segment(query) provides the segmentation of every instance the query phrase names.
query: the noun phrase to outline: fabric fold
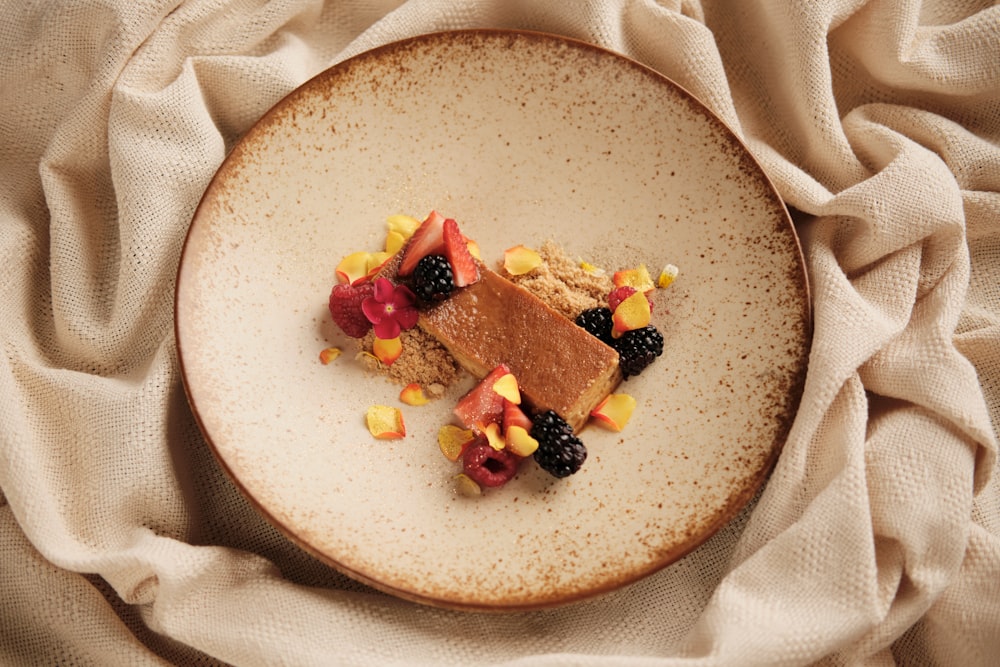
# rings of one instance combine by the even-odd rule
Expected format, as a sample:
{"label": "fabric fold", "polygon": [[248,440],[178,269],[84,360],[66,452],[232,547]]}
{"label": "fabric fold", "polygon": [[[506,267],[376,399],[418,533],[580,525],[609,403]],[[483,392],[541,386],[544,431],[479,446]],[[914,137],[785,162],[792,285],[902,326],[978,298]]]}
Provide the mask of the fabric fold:
{"label": "fabric fold", "polygon": [[[6,270],[0,289],[0,657],[5,664],[462,665],[995,664],[1000,656],[1000,487],[995,473],[1000,399],[1000,120],[1000,8],[972,0],[820,0],[803,3],[707,0],[588,0],[572,4],[493,0],[358,0],[351,2],[230,0],[9,3],[0,10],[0,183],[0,258]],[[794,214],[809,270],[815,335],[800,409],[773,474],[750,506],[691,555],[638,583],[594,601],[549,611],[498,616],[451,612],[406,603],[351,581],[299,550],[256,512],[213,459],[185,399],[173,335],[173,284],[187,228],[205,188],[228,151],[269,107],[323,68],[398,38],[463,27],[549,31],[615,50],[669,77],[699,98],[747,145]]]}

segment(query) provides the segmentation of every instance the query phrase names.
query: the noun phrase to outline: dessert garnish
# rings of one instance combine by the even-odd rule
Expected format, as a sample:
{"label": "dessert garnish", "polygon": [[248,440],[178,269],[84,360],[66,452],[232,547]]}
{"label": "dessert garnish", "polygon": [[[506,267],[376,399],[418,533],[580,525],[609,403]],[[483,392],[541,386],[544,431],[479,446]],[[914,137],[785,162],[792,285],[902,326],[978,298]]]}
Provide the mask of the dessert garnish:
{"label": "dessert garnish", "polygon": [[399,335],[389,338],[380,338],[376,335],[372,343],[372,354],[379,362],[385,366],[390,366],[399,358],[402,353],[402,342]]}
{"label": "dessert garnish", "polygon": [[348,283],[341,283],[334,286],[331,292],[329,300],[329,310],[334,321],[349,337],[360,338],[366,334],[373,326],[362,311],[362,302],[374,293],[374,284],[368,280],[358,284]]}
{"label": "dessert garnish", "polygon": [[414,290],[418,298],[426,303],[442,301],[450,296],[455,287],[454,276],[449,260],[444,255],[432,254],[421,258],[414,269],[413,278]]}
{"label": "dessert garnish", "polygon": [[417,383],[410,383],[403,388],[400,393],[399,398],[402,403],[412,406],[417,406],[427,404],[430,400],[423,388]]}
{"label": "dessert garnish", "polygon": [[540,443],[534,455],[536,463],[542,468],[557,478],[566,477],[575,473],[581,468],[587,457],[587,451],[582,441],[575,435],[571,426],[554,411],[548,410],[534,417],[531,435]]}
{"label": "dessert garnish", "polygon": [[445,424],[440,429],[438,435],[438,441],[439,447],[443,455],[449,460],[454,462],[459,460],[467,447],[477,437],[473,430],[463,428],[454,424]]}
{"label": "dessert garnish", "polygon": [[542,264],[542,259],[540,254],[536,251],[523,245],[518,245],[508,249],[504,252],[503,267],[506,272],[512,275],[523,275],[533,270]]}
{"label": "dessert garnish", "polygon": [[521,459],[507,449],[497,449],[481,438],[477,438],[463,454],[463,474],[482,487],[500,487],[514,477],[518,470]]}
{"label": "dessert garnish", "polygon": [[319,358],[323,365],[327,365],[339,357],[342,352],[340,348],[335,346],[326,348],[320,351]]}
{"label": "dessert garnish", "polygon": [[406,433],[402,412],[395,406],[371,405],[366,412],[366,424],[370,433],[377,439],[396,439],[403,438]]}
{"label": "dessert garnish", "polygon": [[372,281],[373,288],[370,294],[361,301],[361,309],[365,317],[372,325],[376,337],[385,340],[397,338],[403,329],[409,329],[417,324],[418,312],[415,306],[415,295],[406,285],[395,284],[383,277],[377,277]]}
{"label": "dessert garnish", "polygon": [[[664,341],[661,333],[643,317],[632,319],[632,314],[618,314],[623,310],[622,306],[635,295],[620,303],[614,312],[608,307],[598,307],[584,311],[575,319],[578,325],[618,352],[620,367],[624,378],[637,375],[662,354]],[[640,326],[638,322],[648,322]],[[638,328],[626,328],[633,325]]]}
{"label": "dessert garnish", "polygon": [[667,264],[661,271],[656,282],[657,287],[662,288],[668,287],[672,284],[679,274],[679,268],[672,264]]}
{"label": "dessert garnish", "polygon": [[[463,495],[480,495],[483,489],[501,487],[516,475],[527,457],[556,479],[578,473],[587,458],[587,449],[578,434],[588,422],[621,432],[636,408],[636,399],[615,390],[621,381],[639,374],[663,352],[664,338],[651,322],[653,290],[670,285],[678,275],[677,268],[667,263],[654,281],[645,265],[619,270],[609,277],[597,266],[579,259],[574,270],[588,281],[608,281],[608,286],[598,305],[567,313],[567,301],[557,310],[529,289],[533,276],[547,268],[542,254],[526,245],[514,245],[505,251],[497,273],[482,263],[478,245],[463,234],[457,222],[433,210],[423,221],[404,215],[390,216],[383,251],[350,253],[335,268],[337,283],[330,292],[329,309],[334,322],[363,347],[358,359],[368,358],[386,371],[415,344],[411,357],[437,345],[447,351],[447,357],[479,380],[458,400],[452,411],[457,422],[440,426],[438,447],[447,460],[462,464],[455,478],[456,489]],[[367,428],[376,439],[404,438],[403,412],[394,406],[372,405],[366,413]],[[420,407],[442,393],[441,383],[393,376],[405,384],[398,397],[403,405]],[[340,352],[330,347],[320,353],[323,364],[331,363]]]}
{"label": "dessert garnish", "polygon": [[610,394],[591,412],[594,422],[616,432],[620,432],[628,422],[637,404],[635,398],[630,395],[622,393]]}

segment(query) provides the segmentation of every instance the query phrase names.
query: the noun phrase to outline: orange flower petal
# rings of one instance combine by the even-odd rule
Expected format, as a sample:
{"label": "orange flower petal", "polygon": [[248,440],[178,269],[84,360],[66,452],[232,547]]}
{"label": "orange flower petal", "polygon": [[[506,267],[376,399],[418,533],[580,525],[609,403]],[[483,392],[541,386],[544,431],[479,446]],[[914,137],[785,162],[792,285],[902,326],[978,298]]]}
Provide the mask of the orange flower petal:
{"label": "orange flower petal", "polygon": [[618,432],[622,430],[630,418],[636,406],[636,400],[628,394],[611,394],[598,404],[591,413],[595,422],[613,431]]}
{"label": "orange flower petal", "polygon": [[651,277],[646,266],[642,264],[633,269],[629,269],[618,271],[613,274],[613,282],[616,287],[628,286],[632,287],[641,292],[646,292],[652,290],[656,286]]}
{"label": "orange flower petal", "polygon": [[417,383],[410,383],[401,390],[399,397],[401,402],[408,405],[417,406],[427,404],[430,400],[425,393],[422,387]]}
{"label": "orange flower petal", "polygon": [[651,311],[649,302],[643,291],[637,291],[620,303],[614,311],[613,318],[612,336],[616,338],[631,330],[639,329],[648,325],[651,320]]}
{"label": "orange flower petal", "polygon": [[401,354],[402,348],[400,336],[394,338],[388,339],[383,339],[376,337],[373,342],[373,354],[380,362],[387,366],[391,365]]}
{"label": "orange flower petal", "polygon": [[330,347],[322,350],[319,355],[319,359],[323,365],[327,365],[340,356],[342,350],[337,347]]}

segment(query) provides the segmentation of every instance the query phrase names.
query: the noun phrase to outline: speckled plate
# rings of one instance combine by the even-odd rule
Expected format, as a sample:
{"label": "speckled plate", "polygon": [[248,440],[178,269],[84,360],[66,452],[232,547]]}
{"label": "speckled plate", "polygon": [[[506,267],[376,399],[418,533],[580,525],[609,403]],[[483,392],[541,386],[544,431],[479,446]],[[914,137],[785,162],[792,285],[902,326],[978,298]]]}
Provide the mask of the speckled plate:
{"label": "speckled plate", "polygon": [[[208,188],[191,225],[177,279],[176,330],[184,381],[194,413],[217,460],[256,507],[302,548],[346,574],[391,594],[423,603],[468,610],[526,610],[580,601],[637,581],[687,554],[733,517],[752,498],[776,460],[799,403],[810,341],[809,298],[800,247],[786,210],[767,178],[735,135],[689,93],[641,65],[596,47],[553,36],[509,31],[466,31],[416,37],[359,55],[316,76],[272,108],[235,147]],[[350,251],[379,249],[389,214],[426,215],[433,208],[457,219],[492,262],[509,246],[555,240],[569,253],[610,269],[676,264],[681,274],[673,286],[658,293],[654,322],[667,337],[663,356],[621,388],[639,401],[634,417],[620,434],[589,425],[581,435],[591,454],[580,473],[560,481],[529,462],[509,485],[474,499],[455,495],[452,477],[458,470],[439,453],[435,435],[468,382],[429,406],[411,407],[398,403],[399,386],[365,373],[350,352],[325,366],[318,352],[332,344],[352,349],[326,313],[336,263]],[[375,402],[402,407],[408,434],[400,441],[374,440],[365,428],[364,413]]]}

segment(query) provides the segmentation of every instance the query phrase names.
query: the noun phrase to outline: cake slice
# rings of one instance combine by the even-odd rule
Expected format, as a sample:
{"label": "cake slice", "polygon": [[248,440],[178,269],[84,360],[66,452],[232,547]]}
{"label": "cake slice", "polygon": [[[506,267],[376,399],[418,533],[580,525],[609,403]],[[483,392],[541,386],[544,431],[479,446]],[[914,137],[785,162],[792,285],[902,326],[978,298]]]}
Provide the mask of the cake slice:
{"label": "cake slice", "polygon": [[620,383],[622,378],[617,352],[554,310],[533,294],[485,267],[480,267],[480,280],[458,290],[447,300],[422,310],[418,325],[443,344],[461,366],[477,378],[482,378],[501,363],[506,365],[517,379],[522,396],[533,411],[554,410],[577,431],[585,425],[593,408]]}

